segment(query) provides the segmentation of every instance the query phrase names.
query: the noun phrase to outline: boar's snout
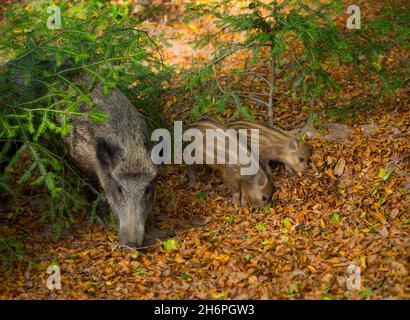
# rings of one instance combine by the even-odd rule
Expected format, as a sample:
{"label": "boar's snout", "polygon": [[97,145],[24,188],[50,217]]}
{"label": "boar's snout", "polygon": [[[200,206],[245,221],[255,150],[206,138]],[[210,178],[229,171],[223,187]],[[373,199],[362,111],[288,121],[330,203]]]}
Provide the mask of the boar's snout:
{"label": "boar's snout", "polygon": [[130,247],[141,247],[143,244],[145,231],[145,227],[144,224],[139,224],[135,226],[129,225],[120,225],[119,234],[119,241],[121,245],[124,245]]}
{"label": "boar's snout", "polygon": [[111,181],[106,187],[106,192],[108,201],[114,213],[119,218],[119,240],[120,244],[131,247],[141,247],[143,244],[145,230],[145,226],[147,217],[151,211],[155,200],[155,189],[152,180],[147,183],[147,180],[152,179],[152,176],[149,177],[145,174],[139,177],[133,177],[130,179],[122,179],[120,183],[114,183]]}
{"label": "boar's snout", "polygon": [[[145,193],[137,193],[126,197],[123,201],[112,206],[119,219],[119,240],[120,244],[131,247],[140,247],[143,245],[145,230],[146,219],[152,208],[155,196],[153,191],[151,191],[152,195],[149,196]],[[153,185],[148,189],[154,190]]]}

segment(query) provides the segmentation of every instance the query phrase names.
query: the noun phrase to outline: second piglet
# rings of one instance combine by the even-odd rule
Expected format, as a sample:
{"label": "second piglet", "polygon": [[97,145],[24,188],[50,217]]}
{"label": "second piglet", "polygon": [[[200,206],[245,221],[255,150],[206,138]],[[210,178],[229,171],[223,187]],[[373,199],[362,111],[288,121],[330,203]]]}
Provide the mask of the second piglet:
{"label": "second piglet", "polygon": [[[267,172],[271,175],[271,168],[269,164],[270,161],[275,161],[282,162],[289,171],[305,173],[309,165],[310,158],[312,153],[312,149],[310,145],[304,141],[298,140],[293,137],[286,132],[278,128],[270,127],[255,121],[250,121],[240,120],[229,124],[229,128],[240,129],[255,129],[259,130],[259,150],[261,162]],[[251,138],[248,133],[248,141],[249,143]]]}

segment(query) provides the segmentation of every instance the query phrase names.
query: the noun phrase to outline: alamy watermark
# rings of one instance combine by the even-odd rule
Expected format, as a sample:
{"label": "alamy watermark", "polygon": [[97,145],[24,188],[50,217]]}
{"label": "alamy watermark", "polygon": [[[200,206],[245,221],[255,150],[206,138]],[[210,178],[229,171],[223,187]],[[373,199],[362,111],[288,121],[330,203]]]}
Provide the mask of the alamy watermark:
{"label": "alamy watermark", "polygon": [[361,29],[361,11],[359,6],[355,5],[349,5],[347,9],[347,14],[351,15],[347,18],[346,23],[346,27],[349,29],[357,29],[357,30]]}
{"label": "alamy watermark", "polygon": [[347,269],[347,273],[349,274],[346,278],[346,283],[347,289],[351,291],[356,290],[360,290],[361,286],[361,272],[360,267],[354,264],[350,264]]}
{"label": "alamy watermark", "polygon": [[59,266],[52,264],[47,269],[47,274],[51,274],[49,275],[46,281],[46,285],[48,289],[52,291],[61,289],[61,271]]}
{"label": "alamy watermark", "polygon": [[61,11],[59,7],[55,5],[51,6],[50,5],[47,9],[47,13],[50,14],[52,14],[48,17],[47,22],[47,28],[53,30],[57,30],[62,28],[61,17]]}
{"label": "alamy watermark", "polygon": [[[241,165],[240,171],[241,175],[253,175],[257,173],[259,168],[259,129],[250,129],[250,138],[248,141],[248,131],[245,129],[236,130],[232,129],[223,130],[219,128],[213,129],[205,129],[205,136],[202,130],[195,128],[190,128],[183,132],[182,121],[174,121],[173,143],[174,159],[172,159],[172,144],[171,133],[165,129],[155,129],[151,135],[151,141],[159,142],[151,149],[151,158],[154,164],[180,164],[184,163],[189,165],[196,164],[227,164]],[[190,142],[184,149],[183,142]]]}

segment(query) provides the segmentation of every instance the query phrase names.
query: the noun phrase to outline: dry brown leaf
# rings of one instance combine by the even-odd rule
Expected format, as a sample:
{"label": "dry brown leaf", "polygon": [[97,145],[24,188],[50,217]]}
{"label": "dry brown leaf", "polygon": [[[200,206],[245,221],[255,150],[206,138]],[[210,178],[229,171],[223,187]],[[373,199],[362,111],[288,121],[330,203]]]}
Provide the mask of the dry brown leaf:
{"label": "dry brown leaf", "polygon": [[334,175],[341,177],[343,173],[345,168],[346,161],[342,158],[340,158],[337,163],[334,169]]}

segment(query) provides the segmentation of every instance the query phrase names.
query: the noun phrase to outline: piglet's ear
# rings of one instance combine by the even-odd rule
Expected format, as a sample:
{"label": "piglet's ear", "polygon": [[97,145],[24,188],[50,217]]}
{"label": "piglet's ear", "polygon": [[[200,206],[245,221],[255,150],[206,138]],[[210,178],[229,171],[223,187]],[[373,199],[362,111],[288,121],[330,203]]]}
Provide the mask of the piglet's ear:
{"label": "piglet's ear", "polygon": [[112,144],[108,142],[103,138],[98,137],[100,138],[96,138],[95,147],[97,160],[103,170],[112,171],[118,162],[120,155],[120,148],[116,145]]}
{"label": "piglet's ear", "polygon": [[265,187],[267,185],[268,181],[268,177],[265,175],[261,175],[258,179],[258,186],[261,187]]}
{"label": "piglet's ear", "polygon": [[297,150],[297,146],[298,144],[296,140],[292,139],[289,142],[289,149],[294,152],[295,151]]}

